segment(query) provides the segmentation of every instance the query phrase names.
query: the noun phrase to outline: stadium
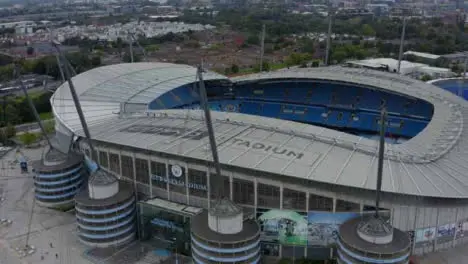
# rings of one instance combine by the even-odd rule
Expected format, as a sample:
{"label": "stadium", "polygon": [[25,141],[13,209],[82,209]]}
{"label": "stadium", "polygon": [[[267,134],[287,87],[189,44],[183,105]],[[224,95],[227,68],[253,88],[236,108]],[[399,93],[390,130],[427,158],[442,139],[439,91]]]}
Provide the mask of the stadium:
{"label": "stadium", "polygon": [[[352,217],[374,210],[378,145],[377,137],[380,125],[380,108],[385,107],[388,112],[386,129],[387,134],[380,210],[385,211],[393,226],[410,234],[412,254],[422,254],[447,248],[464,243],[468,234],[467,131],[463,128],[468,116],[468,107],[463,99],[435,86],[398,75],[368,70],[333,67],[310,69],[291,69],[231,78],[209,71],[204,73],[205,82],[222,169],[222,191],[243,209],[245,218],[257,220],[261,227],[262,255],[277,257],[327,259],[336,254],[334,237],[339,225]],[[138,238],[158,244],[171,244],[174,237],[186,242],[191,239],[186,231],[191,218],[209,205],[214,169],[202,112],[198,110],[200,101],[196,84],[196,67],[163,63],[133,63],[101,67],[77,75],[73,79],[97,152],[92,154],[83,139],[84,135],[67,83],[60,86],[51,99],[58,134],[73,136],[73,146],[89,160],[98,163],[102,169],[117,176],[120,181],[134,184],[137,190],[138,210]],[[280,221],[294,222],[298,227],[293,235],[285,236]],[[50,198],[72,199],[67,190],[49,193]],[[97,231],[92,239],[106,237]],[[188,250],[187,242],[176,246]]]}
{"label": "stadium", "polygon": [[448,91],[452,93],[460,96],[464,98],[465,100],[468,99],[468,92],[466,83],[464,79],[462,78],[446,78],[444,79],[438,79],[429,81],[429,84],[430,83]]}

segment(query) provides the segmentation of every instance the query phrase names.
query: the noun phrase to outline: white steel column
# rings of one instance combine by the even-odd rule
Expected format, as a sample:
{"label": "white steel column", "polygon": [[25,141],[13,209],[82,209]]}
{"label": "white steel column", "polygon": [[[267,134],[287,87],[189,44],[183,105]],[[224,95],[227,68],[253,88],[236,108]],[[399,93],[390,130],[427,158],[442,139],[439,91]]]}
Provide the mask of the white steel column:
{"label": "white steel column", "polygon": [[283,195],[284,187],[282,183],[281,184],[279,187],[280,187],[280,210],[284,209],[283,208]]}
{"label": "white steel column", "polygon": [[188,188],[189,178],[188,173],[189,173],[187,164],[184,165],[185,171],[185,182],[186,198],[186,204],[189,204],[189,186]]}
{"label": "white steel column", "polygon": [[[306,192],[306,207],[307,221],[308,221],[309,205],[310,193],[308,192]],[[304,249],[304,255],[306,259],[307,257],[307,250],[308,246],[306,245]]]}
{"label": "white steel column", "polygon": [[119,178],[122,178],[122,169],[123,165],[122,167],[121,156],[122,154],[120,150],[118,154],[119,164]]}
{"label": "white steel column", "polygon": [[254,217],[256,218],[257,212],[258,200],[257,202],[258,198],[258,183],[257,178],[254,178]]}
{"label": "white steel column", "polygon": [[[206,170],[207,187],[207,208],[210,209],[211,193],[211,184],[210,175],[211,175],[209,167],[207,165]],[[224,181],[223,182],[224,184]]]}
{"label": "white steel column", "polygon": [[110,157],[110,152],[108,148],[106,152],[107,156],[107,165],[108,171],[113,171],[111,170]]}
{"label": "white steel column", "polygon": [[132,153],[132,157],[133,169],[133,178],[135,189],[135,195],[137,191],[136,171],[136,164],[135,153]]}
{"label": "white steel column", "polygon": [[150,198],[151,198],[155,197],[153,196],[152,179],[151,163],[151,159],[149,156],[147,160],[148,168],[149,185],[150,191]]}
{"label": "white steel column", "polygon": [[[231,174],[229,177],[229,183],[230,193],[230,197],[231,201],[234,201],[233,190],[233,177]],[[224,177],[223,179],[223,185],[224,183]]]}
{"label": "white steel column", "polygon": [[413,226],[414,233],[414,237],[412,246],[411,250],[411,254],[414,254],[416,239],[416,229],[417,229],[416,225],[418,216],[419,208],[420,207],[415,207],[415,214]]}
{"label": "white steel column", "polygon": [[[459,208],[456,208],[456,213],[455,228],[455,232],[454,237],[452,243],[452,247],[454,247],[456,243],[457,232],[460,219],[459,216]],[[462,228],[460,231],[463,232]]]}
{"label": "white steel column", "polygon": [[437,213],[436,228],[436,232],[433,245],[433,251],[434,253],[437,249],[438,241],[438,228],[440,223],[439,222],[440,211],[438,207],[437,209]]}
{"label": "white steel column", "polygon": [[167,200],[171,201],[170,200],[170,194],[169,177],[169,165],[166,161],[165,163],[165,170],[166,184]]}
{"label": "white steel column", "polygon": [[337,200],[335,196],[333,199],[333,210],[332,208],[334,214],[335,212],[336,214],[336,208]]}
{"label": "white steel column", "polygon": [[[333,197],[333,213],[336,213],[336,209],[337,201],[336,197]],[[330,248],[330,259],[334,258],[333,257],[333,248]]]}
{"label": "white steel column", "polygon": [[[94,150],[96,153],[96,158],[95,162],[100,166],[98,167],[102,167],[99,165],[101,164],[100,159],[100,152],[99,148],[95,148]],[[94,154],[90,155],[93,156],[93,155]]]}

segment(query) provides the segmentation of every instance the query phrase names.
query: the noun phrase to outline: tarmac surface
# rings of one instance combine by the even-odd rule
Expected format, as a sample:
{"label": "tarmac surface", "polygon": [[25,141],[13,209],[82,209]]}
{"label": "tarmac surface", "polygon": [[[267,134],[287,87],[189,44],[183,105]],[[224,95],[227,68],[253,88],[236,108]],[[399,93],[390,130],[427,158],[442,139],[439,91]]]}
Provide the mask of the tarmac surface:
{"label": "tarmac surface", "polygon": [[[12,225],[0,226],[0,264],[15,264],[26,263],[49,264],[61,263],[66,264],[72,264],[76,263],[84,264],[93,263],[86,260],[82,255],[85,248],[80,244],[76,238],[76,234],[75,217],[73,213],[60,212],[53,210],[41,207],[35,204],[33,213],[31,218],[31,213],[33,202],[33,177],[32,173],[21,173],[19,165],[15,160],[16,153],[13,149],[0,160],[0,195],[4,200],[0,205],[0,218],[5,218],[12,221]],[[29,161],[35,160],[39,159],[42,153],[42,148],[35,149],[21,150]],[[35,252],[29,256],[21,257],[16,249],[23,247],[27,244],[35,247]],[[30,219],[31,223],[29,235],[29,242],[27,242],[28,226]]]}
{"label": "tarmac surface", "polygon": [[464,264],[468,263],[468,245],[460,245],[456,247],[437,252],[429,253],[419,258],[417,264]]}
{"label": "tarmac surface", "polygon": [[[12,221],[11,225],[0,225],[0,264],[24,264],[28,263],[41,264],[121,264],[152,264],[161,263],[168,258],[154,255],[154,246],[136,241],[122,248],[117,248],[102,250],[88,247],[81,244],[77,238],[76,221],[74,213],[63,212],[41,207],[35,203],[31,219],[31,210],[34,202],[33,173],[21,173],[19,165],[16,161],[16,152],[14,148],[4,156],[0,152],[0,219],[4,218]],[[20,150],[28,161],[28,165],[41,157],[43,148]],[[36,252],[22,258],[17,249],[24,247],[27,244],[34,247]],[[29,221],[31,221],[29,240],[27,243]]]}

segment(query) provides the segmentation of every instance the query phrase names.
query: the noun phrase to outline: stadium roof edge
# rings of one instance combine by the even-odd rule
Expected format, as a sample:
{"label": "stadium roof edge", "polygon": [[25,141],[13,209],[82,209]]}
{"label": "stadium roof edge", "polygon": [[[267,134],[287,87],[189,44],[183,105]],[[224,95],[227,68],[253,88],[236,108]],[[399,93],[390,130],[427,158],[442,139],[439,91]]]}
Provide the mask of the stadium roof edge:
{"label": "stadium roof edge", "polygon": [[[425,129],[412,139],[402,144],[388,146],[386,154],[389,158],[386,167],[387,180],[384,184],[384,191],[428,196],[468,198],[468,177],[465,176],[467,156],[463,150],[468,144],[468,134],[463,126],[468,120],[467,103],[462,99],[430,84],[423,83],[403,76],[367,70],[335,67],[308,69],[292,69],[232,78],[233,83],[282,78],[301,78],[352,83],[359,84],[414,97],[430,102],[434,107],[434,116]],[[249,138],[250,133],[259,133],[265,131],[288,141],[281,146],[302,154],[313,163],[303,164],[288,157],[277,157],[269,153],[263,153],[256,164],[230,153],[237,149],[235,145],[230,152],[220,144],[222,162],[238,166],[245,166],[257,170],[270,170],[265,164],[271,159],[277,161],[270,164],[271,168],[283,164],[281,171],[290,176],[363,188],[375,188],[370,172],[376,168],[374,163],[376,146],[375,142],[340,132],[294,122],[233,113],[213,113],[217,123],[221,127],[225,126]],[[193,72],[193,79],[182,77],[185,82],[175,82],[175,86],[195,79],[195,68],[170,64],[145,64],[135,63],[99,68],[79,75],[74,78],[77,87],[81,85],[89,89],[81,88],[80,99],[93,136],[102,141],[119,144],[131,144],[144,149],[172,152],[175,145],[189,144],[187,139],[182,136],[170,140],[170,144],[160,140],[157,135],[125,132],[121,132],[131,124],[141,126],[156,122],[153,115],[163,114],[157,118],[157,122],[174,122],[179,125],[184,123],[183,119],[197,112],[185,110],[169,110],[149,112],[141,116],[120,116],[120,103],[128,101],[128,94],[138,94],[144,89],[132,87],[142,85],[129,83],[127,79],[119,77],[145,72],[156,71],[155,76],[162,76],[163,68],[174,70],[171,77],[177,79],[177,73],[186,76]],[[59,122],[74,133],[81,135],[79,121],[68,93],[68,87],[65,83],[56,92],[51,100],[54,113]],[[112,101],[105,95],[101,98],[97,93],[87,93],[97,83],[103,84],[109,79],[113,83],[105,89],[111,91],[116,88],[123,93],[114,93]],[[207,159],[202,145],[193,143],[191,151],[187,150],[187,155]],[[253,148],[241,151],[253,161],[258,154]],[[202,121],[191,117],[189,121],[195,126],[200,126]],[[212,79],[228,79],[221,75],[212,73]],[[156,96],[175,87],[164,86]],[[309,146],[309,141],[317,148],[300,150],[304,146]],[[332,164],[340,164],[340,169],[336,171]],[[217,133],[230,133],[218,129]],[[227,137],[237,143],[235,138]],[[227,141],[223,144],[235,144]],[[303,144],[291,144],[297,141]]]}

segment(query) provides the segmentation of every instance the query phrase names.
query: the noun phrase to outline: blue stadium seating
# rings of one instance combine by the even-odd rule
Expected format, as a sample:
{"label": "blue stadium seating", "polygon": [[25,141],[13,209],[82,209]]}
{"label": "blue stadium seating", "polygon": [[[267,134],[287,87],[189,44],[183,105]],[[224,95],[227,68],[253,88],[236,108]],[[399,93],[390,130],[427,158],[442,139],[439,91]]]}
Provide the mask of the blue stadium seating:
{"label": "blue stadium seating", "polygon": [[437,86],[454,94],[458,95],[461,90],[462,96],[465,100],[468,100],[468,83],[462,81],[464,80],[458,79],[449,79],[445,80],[442,80],[434,82],[433,84]]}
{"label": "blue stadium seating", "polygon": [[165,109],[176,108],[185,105],[191,104],[200,100],[198,94],[194,90],[192,85],[186,85],[179,87],[165,93],[154,100],[149,104],[149,108],[154,110],[159,109]]}
{"label": "blue stadium seating", "polygon": [[[225,87],[207,86],[210,108],[215,111],[236,112],[301,122],[367,133],[377,133],[379,129],[380,110],[383,105],[389,111],[387,130],[390,134],[407,138],[413,137],[425,127],[432,116],[433,108],[431,104],[417,99],[397,95],[373,89],[368,89],[345,84],[317,82],[311,81],[288,81],[282,80],[263,83],[252,83],[233,85],[231,94],[227,92]],[[150,104],[150,109],[175,108],[199,108],[199,96],[193,92],[193,87],[190,85],[177,88],[161,96]]]}

